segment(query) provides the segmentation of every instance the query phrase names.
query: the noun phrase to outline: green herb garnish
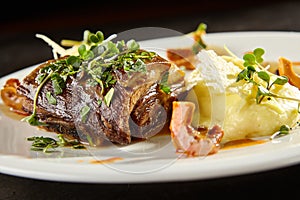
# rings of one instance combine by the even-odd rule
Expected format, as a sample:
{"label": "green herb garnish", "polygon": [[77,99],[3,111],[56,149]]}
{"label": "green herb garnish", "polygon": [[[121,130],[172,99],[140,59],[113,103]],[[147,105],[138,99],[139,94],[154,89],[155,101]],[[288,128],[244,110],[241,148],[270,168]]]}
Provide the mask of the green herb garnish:
{"label": "green herb garnish", "polygon": [[55,98],[51,93],[52,92],[47,92],[46,95],[47,100],[50,104],[55,105],[57,104],[57,100]]}
{"label": "green herb garnish", "polygon": [[207,47],[207,46],[204,41],[202,36],[206,34],[207,26],[205,23],[200,23],[197,28],[196,31],[193,32],[193,35],[195,42],[192,47],[193,53],[196,54],[202,49],[206,49]]}
{"label": "green herb garnish", "polygon": [[282,136],[288,135],[290,133],[291,129],[288,125],[282,125],[279,129],[279,131],[275,132],[270,138],[270,139],[274,139]]}
{"label": "green herb garnish", "polygon": [[86,105],[87,106],[82,107],[80,111],[81,120],[82,122],[86,122],[88,115],[88,114],[90,111],[90,107]]}
{"label": "green herb garnish", "polygon": [[89,33],[88,40],[89,42],[97,44],[102,42],[104,39],[104,35],[101,31],[97,31],[94,35],[94,33]]}
{"label": "green herb garnish", "polygon": [[[36,81],[38,85],[34,98],[32,114],[22,119],[32,125],[38,126],[48,125],[38,120],[37,113],[38,97],[44,85],[49,81],[51,81],[53,91],[45,91],[48,102],[53,105],[57,105],[57,101],[54,96],[62,94],[66,86],[67,81],[69,77],[75,75],[80,71],[85,71],[90,75],[90,79],[87,80],[90,85],[94,86],[99,85],[101,92],[104,96],[104,103],[108,106],[110,106],[114,91],[113,87],[116,82],[113,72],[116,69],[123,69],[129,76],[133,73],[146,73],[146,62],[157,55],[153,52],[144,52],[139,50],[140,46],[135,40],[130,40],[126,43],[122,40],[115,43],[111,41],[104,42],[104,36],[102,32],[91,33],[88,29],[84,33],[84,38],[82,42],[67,40],[63,40],[64,44],[72,45],[79,44],[78,51],[78,56],[73,55],[62,58],[42,68],[36,78]],[[81,116],[84,122],[89,111],[86,106],[81,112]]]}
{"label": "green herb garnish", "polygon": [[[293,98],[289,97],[281,96],[271,92],[271,89],[273,85],[283,85],[287,83],[288,81],[288,77],[284,76],[279,76],[273,81],[271,81],[271,78],[269,74],[261,65],[263,61],[262,55],[263,56],[265,51],[261,48],[257,48],[252,52],[254,53],[248,53],[243,56],[244,63],[243,64],[245,68],[238,74],[236,81],[237,82],[244,80],[248,83],[251,83],[257,87],[256,100],[256,101],[259,105],[265,97],[271,98],[271,97],[284,99],[296,101],[300,102],[300,100],[298,99]],[[260,84],[259,82],[255,81],[255,79],[254,75],[257,75],[258,78],[262,80],[265,84]],[[257,70],[254,66],[258,66],[262,70]]]}
{"label": "green herb garnish", "polygon": [[114,92],[114,88],[111,88],[104,97],[104,102],[109,108]]}
{"label": "green herb garnish", "polygon": [[[78,68],[77,68],[73,66],[69,65],[66,59],[62,59],[50,64],[45,67],[41,69],[40,68],[39,74],[36,79],[36,82],[39,84],[36,90],[35,95],[33,101],[33,107],[32,114],[22,119],[22,121],[25,121],[34,126],[46,126],[47,124],[39,121],[36,113],[37,109],[38,97],[43,86],[50,80],[51,80],[52,84],[53,92],[57,95],[62,93],[64,88],[65,88],[67,77],[68,77],[78,72]],[[50,91],[46,92],[46,96],[46,97],[49,103],[54,104],[56,100],[55,100],[48,95],[47,94]]]}
{"label": "green herb garnish", "polygon": [[68,140],[64,138],[62,134],[57,134],[58,140],[55,139],[50,137],[38,136],[29,137],[28,136],[27,141],[32,141],[31,148],[31,150],[36,151],[44,151],[42,152],[47,153],[52,152],[50,151],[59,147],[71,147],[77,149],[84,149],[85,147],[79,141],[75,140]]}
{"label": "green herb garnish", "polygon": [[169,94],[171,91],[171,89],[169,85],[168,86],[168,82],[169,72],[168,72],[164,74],[161,80],[160,84],[160,88],[164,93]]}
{"label": "green herb garnish", "polygon": [[53,72],[52,70],[47,76],[44,76],[44,78],[41,82],[37,88],[37,90],[34,97],[33,108],[32,114],[29,116],[22,118],[21,122],[22,121],[25,121],[29,123],[30,125],[37,126],[44,126],[48,124],[39,121],[36,114],[37,106],[38,95],[43,85],[50,79]]}
{"label": "green herb garnish", "polygon": [[33,136],[35,137],[31,137],[27,138],[28,141],[32,141],[31,148],[31,150],[38,151],[48,152],[49,149],[53,149],[58,147],[59,146],[56,140],[52,138],[48,137],[38,136]]}

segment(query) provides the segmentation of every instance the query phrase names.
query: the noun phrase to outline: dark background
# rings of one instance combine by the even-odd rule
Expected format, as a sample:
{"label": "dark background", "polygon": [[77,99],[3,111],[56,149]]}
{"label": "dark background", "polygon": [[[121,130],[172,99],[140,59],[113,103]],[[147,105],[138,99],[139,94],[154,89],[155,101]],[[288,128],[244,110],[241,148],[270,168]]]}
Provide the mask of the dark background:
{"label": "dark background", "polygon": [[260,1],[256,0],[235,2],[232,0],[223,1],[219,0],[212,0],[196,1],[186,0],[177,2],[173,1],[160,1],[156,0],[148,1],[135,1],[137,0],[116,2],[90,1],[83,2],[63,1],[27,1],[16,2],[14,1],[5,1],[8,5],[2,6],[0,14],[0,25],[1,29],[0,34],[0,77],[18,69],[42,62],[52,57],[51,49],[45,42],[35,37],[35,33],[41,33],[46,35],[58,43],[63,39],[71,39],[82,40],[83,31],[87,29],[93,31],[102,30],[106,36],[127,30],[140,27],[162,27],[185,33],[195,30],[200,22],[205,22],[208,26],[207,32],[241,31],[262,30],[291,30],[295,31],[300,30],[299,15],[299,3],[296,1],[286,1],[282,2],[277,0],[269,1]]}
{"label": "dark background", "polygon": [[[22,68],[44,61],[52,57],[51,48],[35,36],[36,32],[45,34],[58,43],[62,39],[69,39],[82,40],[83,30],[88,29],[92,31],[101,30],[107,35],[139,27],[160,27],[172,29],[183,33],[187,33],[195,30],[200,22],[205,22],[208,26],[207,32],[250,31],[300,31],[300,1],[239,1],[241,2],[211,0],[194,2],[185,0],[177,2],[165,1],[123,1],[119,3],[92,1],[71,2],[65,1],[24,1],[20,2],[6,1],[6,5],[1,7],[0,20],[0,77]],[[265,195],[269,198],[276,197],[285,197],[289,195],[297,195],[299,190],[297,182],[300,178],[300,164],[289,167],[263,172],[230,177],[196,181],[161,183],[137,184],[87,184],[56,182],[37,180],[0,174],[0,199],[126,199],[152,199],[201,198],[208,197],[229,198],[236,197],[241,198],[248,197],[259,198]]]}

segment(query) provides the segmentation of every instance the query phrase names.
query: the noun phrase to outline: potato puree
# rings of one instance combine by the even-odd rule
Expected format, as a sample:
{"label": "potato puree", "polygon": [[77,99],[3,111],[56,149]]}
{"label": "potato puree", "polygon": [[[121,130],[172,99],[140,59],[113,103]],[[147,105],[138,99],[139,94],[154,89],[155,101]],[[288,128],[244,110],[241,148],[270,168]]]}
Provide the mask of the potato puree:
{"label": "potato puree", "polygon": [[[186,79],[188,87],[192,88],[187,96],[186,100],[194,102],[196,106],[192,124],[194,127],[205,126],[209,127],[218,124],[222,126],[224,131],[224,135],[222,142],[240,139],[265,136],[269,136],[279,130],[280,126],[285,124],[294,127],[299,119],[298,108],[298,102],[276,98],[266,99],[258,105],[256,102],[253,84],[245,83],[244,81],[236,82],[237,75],[243,69],[239,66],[227,61],[222,57],[217,55],[213,50],[203,50],[197,55],[199,62],[196,67]],[[283,85],[273,85],[271,91],[281,96],[286,96],[300,99],[300,93],[298,88],[287,83]],[[277,75],[270,73],[272,81]]]}

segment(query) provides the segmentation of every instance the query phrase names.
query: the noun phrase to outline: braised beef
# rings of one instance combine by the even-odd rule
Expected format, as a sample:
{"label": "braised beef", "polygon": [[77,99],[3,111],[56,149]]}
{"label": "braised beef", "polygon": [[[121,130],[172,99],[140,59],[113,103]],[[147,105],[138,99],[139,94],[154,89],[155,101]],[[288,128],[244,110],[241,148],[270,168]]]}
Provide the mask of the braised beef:
{"label": "braised beef", "polygon": [[[181,94],[179,87],[174,87],[169,93],[162,90],[160,86],[160,82],[163,76],[168,73],[171,65],[168,61],[159,56],[156,56],[147,62],[146,73],[140,72],[135,72],[130,74],[126,73],[121,69],[113,69],[112,74],[116,81],[113,86],[114,90],[113,96],[109,105],[104,104],[104,94],[101,94],[101,89],[99,85],[92,85],[88,83],[89,76],[86,72],[82,72],[69,77],[66,82],[66,86],[61,94],[55,96],[57,103],[54,105],[47,100],[46,93],[49,92],[53,93],[53,85],[48,81],[41,89],[38,95],[36,115],[39,120],[46,123],[48,126],[41,126],[42,129],[64,134],[65,137],[79,140],[84,143],[92,144],[97,146],[107,142],[111,142],[124,145],[131,143],[132,138],[148,138],[158,133],[164,126],[168,126],[171,113],[171,107],[172,101],[179,99]],[[40,69],[56,61],[51,60],[39,66],[23,79],[17,89],[18,94],[27,97],[23,106],[23,110],[31,115],[33,108],[33,102],[38,86],[36,79]],[[84,120],[82,120],[81,109],[86,106],[90,109]],[[184,83],[182,81],[179,86]]]}

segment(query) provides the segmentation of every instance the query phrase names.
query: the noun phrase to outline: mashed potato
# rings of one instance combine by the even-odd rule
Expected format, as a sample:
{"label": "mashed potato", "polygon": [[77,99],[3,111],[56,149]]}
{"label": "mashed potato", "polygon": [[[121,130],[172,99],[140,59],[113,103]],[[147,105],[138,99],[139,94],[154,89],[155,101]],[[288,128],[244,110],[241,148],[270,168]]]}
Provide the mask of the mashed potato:
{"label": "mashed potato", "polygon": [[[203,50],[197,54],[199,61],[194,71],[189,74],[186,80],[188,86],[191,90],[187,96],[186,100],[195,102],[196,108],[193,118],[193,127],[204,126],[210,127],[217,123],[222,126],[224,130],[224,135],[222,142],[239,139],[265,136],[269,136],[278,131],[281,125],[287,125],[291,127],[295,126],[299,119],[298,106],[298,102],[294,101],[277,98],[264,99],[260,104],[256,103],[256,87],[251,84],[236,82],[237,75],[241,72],[242,67],[231,62],[226,61],[223,57],[219,56],[212,50]],[[300,93],[298,88],[287,83],[283,85],[273,85],[271,91],[281,96],[285,96],[300,99]],[[271,80],[275,80],[277,75],[270,73]]]}

